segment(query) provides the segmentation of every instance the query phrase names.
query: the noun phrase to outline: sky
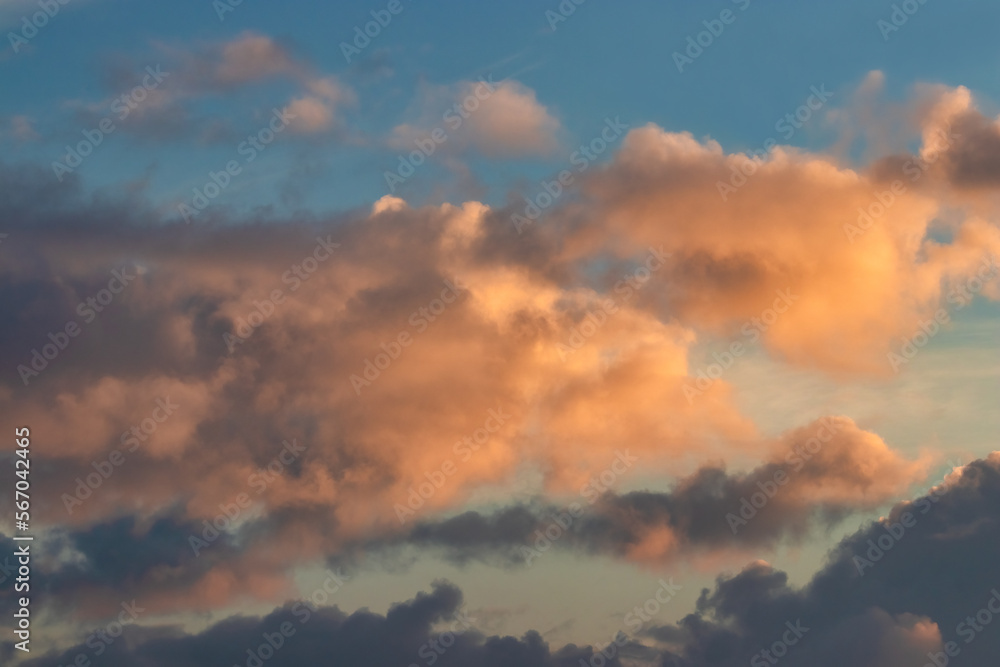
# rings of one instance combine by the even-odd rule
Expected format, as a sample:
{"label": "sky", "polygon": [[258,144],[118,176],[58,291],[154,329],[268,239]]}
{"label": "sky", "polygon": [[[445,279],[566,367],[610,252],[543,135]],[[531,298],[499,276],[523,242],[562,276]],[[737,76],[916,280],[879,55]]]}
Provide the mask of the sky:
{"label": "sky", "polygon": [[1000,6],[983,1],[624,3],[573,0],[507,3],[213,0],[0,0],[0,421],[5,437],[0,505],[0,663],[30,667],[267,665],[620,667],[988,665],[1000,652],[1000,477],[997,334],[1000,329],[1000,90],[991,56]]}

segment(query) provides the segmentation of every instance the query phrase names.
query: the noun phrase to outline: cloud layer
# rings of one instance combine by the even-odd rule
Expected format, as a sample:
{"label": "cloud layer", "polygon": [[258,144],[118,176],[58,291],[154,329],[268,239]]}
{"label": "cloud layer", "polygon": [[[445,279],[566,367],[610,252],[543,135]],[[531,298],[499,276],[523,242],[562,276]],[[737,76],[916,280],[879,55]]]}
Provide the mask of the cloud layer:
{"label": "cloud layer", "polygon": [[[576,665],[603,650],[607,665],[621,665],[620,657],[645,660],[647,664],[729,667],[780,656],[782,664],[824,666],[848,663],[866,667],[906,667],[948,650],[955,665],[984,665],[1000,648],[1000,640],[990,625],[1000,608],[995,547],[999,538],[994,510],[1000,497],[1000,456],[995,455],[957,470],[926,496],[896,505],[885,518],[844,539],[831,554],[829,562],[802,590],[789,587],[785,574],[757,561],[735,575],[719,577],[715,589],[702,591],[696,610],[673,627],[638,623],[623,629],[616,642],[596,647],[550,646],[534,631],[520,638],[487,636],[477,629],[475,613],[462,608],[462,593],[450,584],[438,582],[433,591],[394,606],[384,617],[364,610],[348,615],[334,607],[317,607],[307,601],[290,601],[264,618],[232,617],[194,636],[168,628],[126,627],[124,639],[106,647],[105,664],[206,665],[228,661],[242,664],[255,653],[276,665],[295,665],[333,656],[342,663],[361,666],[416,663],[431,656],[440,665]],[[49,667],[95,650],[83,644],[27,663],[33,667]],[[262,645],[278,646],[277,650],[259,652]],[[874,563],[857,563],[868,555]],[[955,554],[967,555],[960,564]]]}

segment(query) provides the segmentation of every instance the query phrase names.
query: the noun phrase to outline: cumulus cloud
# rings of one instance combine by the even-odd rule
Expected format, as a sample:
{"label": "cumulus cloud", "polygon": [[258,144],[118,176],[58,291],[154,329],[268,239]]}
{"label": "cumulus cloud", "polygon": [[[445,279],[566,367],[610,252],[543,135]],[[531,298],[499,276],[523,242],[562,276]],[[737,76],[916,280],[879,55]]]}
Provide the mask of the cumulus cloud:
{"label": "cumulus cloud", "polygon": [[921,114],[923,130],[923,145],[919,155],[929,162],[936,163],[948,178],[949,182],[959,188],[978,190],[996,186],[1000,181],[1000,119],[986,117],[977,108],[971,91],[963,86],[951,89],[941,86],[925,87],[925,108]]}
{"label": "cumulus cloud", "polygon": [[298,132],[308,133],[325,131],[334,126],[336,121],[335,113],[339,106],[356,104],[356,97],[351,89],[343,85],[335,78],[325,78],[305,81],[309,94],[295,99],[283,109],[292,116],[291,129]]}
{"label": "cumulus cloud", "polygon": [[[1000,649],[1000,636],[976,622],[975,616],[990,604],[1000,610],[1000,594],[996,594],[1000,573],[990,545],[996,543],[998,523],[993,510],[1000,487],[1000,456],[996,454],[961,468],[928,495],[896,505],[888,516],[844,539],[831,554],[829,562],[802,590],[790,587],[784,574],[763,563],[752,564],[735,576],[720,578],[714,592],[705,591],[699,600],[698,612],[682,620],[679,645],[667,652],[671,658],[690,665],[742,665],[781,637],[784,623],[800,621],[810,631],[781,661],[789,665],[837,665],[847,663],[875,667],[921,664],[953,642],[950,664],[973,665],[986,664]],[[870,552],[877,561],[869,568],[855,560]]]}
{"label": "cumulus cloud", "polygon": [[[734,336],[772,306],[776,295],[787,289],[800,300],[768,324],[761,340],[772,353],[793,363],[838,373],[889,373],[890,342],[909,337],[943,304],[949,289],[973,275],[978,265],[1000,250],[1000,231],[983,217],[970,213],[953,223],[953,242],[941,245],[928,234],[944,203],[927,191],[915,189],[892,196],[883,180],[840,164],[829,156],[776,147],[763,160],[725,153],[718,144],[649,125],[629,132],[612,164],[588,174],[580,206],[554,212],[546,222],[558,228],[552,233],[565,239],[565,255],[575,260],[599,253],[615,256],[650,245],[661,246],[674,257],[669,269],[654,275],[655,312],[701,332]],[[877,199],[883,191],[893,197],[887,207]],[[742,183],[738,189],[724,190],[731,182]]]}
{"label": "cumulus cloud", "polygon": [[[133,215],[122,210],[102,211],[100,222],[81,209],[74,223],[89,227],[87,235],[57,221],[18,232],[40,244],[5,268],[1,292],[22,299],[27,318],[7,331],[6,361],[17,373],[5,380],[4,392],[23,414],[48,414],[39,427],[66,471],[49,477],[56,499],[73,483],[72,468],[121,446],[119,435],[144,418],[156,399],[171,395],[182,407],[134,458],[120,488],[135,507],[156,507],[178,492],[156,479],[184,480],[195,515],[230,498],[285,439],[298,438],[311,447],[296,478],[282,477],[269,490],[270,503],[327,507],[348,532],[376,523],[396,524],[393,506],[430,472],[451,459],[461,470],[429,505],[447,509],[482,484],[507,482],[526,459],[545,469],[551,489],[568,489],[609,464],[623,440],[650,465],[670,469],[672,455],[699,441],[721,453],[709,440],[751,435],[754,429],[733,407],[711,401],[689,407],[683,395],[689,334],[621,302],[621,309],[589,344],[567,358],[560,349],[584,314],[575,288],[565,288],[551,275],[508,257],[486,257],[488,228],[502,229],[501,222],[485,205],[470,204],[421,209],[385,205],[366,217],[305,224],[284,221],[260,226],[255,234],[236,226],[196,229],[180,225],[133,227],[126,234],[114,219]],[[73,320],[85,331],[37,377],[16,370],[30,367],[33,350],[49,343],[46,332],[61,330]],[[111,269],[136,273],[128,287],[91,324],[82,320],[78,306],[106,286]],[[121,509],[109,494],[98,494],[70,518],[54,505],[53,520],[85,521]],[[493,409],[506,415],[468,460],[455,444],[483,429]],[[341,246],[303,280],[296,274],[319,240]],[[371,367],[403,334],[413,339],[377,377]],[[261,324],[252,313],[277,290],[282,294]],[[646,400],[678,406],[670,415],[645,411]],[[164,475],[164,459],[174,459],[175,473]],[[249,321],[259,323],[245,339],[239,336]],[[620,404],[612,406],[607,391],[616,391]],[[541,423],[544,435],[528,437]]]}
{"label": "cumulus cloud", "polygon": [[[420,93],[416,120],[396,126],[387,141],[390,147],[400,150],[412,150],[427,139],[440,144],[442,152],[453,154],[473,150],[488,157],[507,158],[551,155],[557,150],[560,123],[537,98],[535,91],[514,80],[493,81],[491,76],[477,81],[464,81],[452,86],[425,86]],[[433,138],[436,129],[439,138]]]}
{"label": "cumulus cloud", "polygon": [[[243,617],[228,619],[197,635],[184,635],[166,628],[158,630],[127,628],[124,639],[111,645],[102,662],[109,666],[155,663],[164,667],[184,665],[194,667],[227,663],[244,664],[253,655],[266,655],[268,663],[279,667],[314,663],[331,659],[346,665],[401,665],[430,660],[442,666],[516,665],[524,667],[570,667],[593,658],[595,649],[570,645],[553,651],[534,630],[520,638],[483,635],[474,625],[476,618],[462,609],[462,592],[447,582],[438,582],[431,593],[421,593],[412,600],[397,604],[383,616],[364,610],[348,615],[335,607],[317,607],[301,602],[280,607],[263,618]],[[73,660],[79,652],[90,652],[84,644],[62,652],[27,661],[25,667],[47,667]],[[265,634],[281,647],[270,651]],[[606,665],[619,667],[621,663],[615,657]]]}

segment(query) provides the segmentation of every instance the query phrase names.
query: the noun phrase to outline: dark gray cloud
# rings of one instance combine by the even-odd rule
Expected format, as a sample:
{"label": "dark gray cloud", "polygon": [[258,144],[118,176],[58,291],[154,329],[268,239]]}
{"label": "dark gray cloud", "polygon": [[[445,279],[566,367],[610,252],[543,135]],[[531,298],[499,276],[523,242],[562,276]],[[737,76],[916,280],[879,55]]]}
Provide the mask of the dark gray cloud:
{"label": "dark gray cloud", "polygon": [[[384,616],[363,610],[347,615],[335,607],[316,608],[305,603],[290,603],[262,618],[233,617],[219,623],[200,634],[194,635],[128,627],[121,639],[105,646],[99,664],[109,667],[215,667],[219,665],[255,665],[255,658],[271,667],[329,664],[357,667],[376,665],[383,667],[436,664],[442,667],[501,667],[576,667],[593,656],[593,648],[569,645],[553,652],[535,631],[518,638],[482,635],[468,625],[475,620],[462,612],[462,593],[450,583],[438,582],[431,593],[421,593],[412,600],[393,606]],[[95,650],[82,643],[63,652],[27,661],[24,667],[52,667],[70,662],[81,653],[93,658]],[[621,666],[616,656],[605,663],[608,667]]]}
{"label": "dark gray cloud", "polygon": [[932,159],[940,159],[950,182],[960,188],[994,188],[1000,185],[1000,129],[995,120],[986,117],[976,110],[970,109],[953,117],[948,131],[950,135],[946,147],[940,154],[932,156]]}
{"label": "dark gray cloud", "polygon": [[[246,664],[248,650],[255,651],[285,625],[287,636],[266,664],[278,666],[329,663],[362,667],[427,664],[433,652],[436,665],[472,667],[576,666],[588,662],[598,649],[608,652],[607,666],[620,665],[619,656],[641,657],[653,664],[678,667],[728,667],[775,664],[760,652],[765,650],[789,667],[832,667],[847,664],[863,667],[920,667],[942,648],[937,641],[955,642],[948,665],[986,667],[1000,652],[1000,613],[983,614],[1000,587],[1000,524],[994,511],[1000,501],[1000,456],[972,463],[926,496],[897,504],[886,518],[867,525],[843,540],[831,553],[827,564],[804,589],[790,587],[786,575],[762,562],[753,563],[735,576],[719,577],[714,590],[703,589],[695,610],[675,626],[647,627],[636,637],[620,639],[623,647],[551,647],[534,631],[520,638],[485,636],[475,629],[475,616],[463,621],[461,592],[449,583],[437,582],[432,592],[394,606],[384,617],[364,609],[348,615],[336,608],[314,608],[292,601],[263,618],[231,617],[194,636],[162,628],[126,627],[126,641],[113,643],[100,664],[159,667]],[[27,662],[28,667],[48,667],[63,663],[89,648],[82,645]],[[855,557],[864,556],[881,541],[884,553],[870,566],[859,567]],[[517,529],[520,519],[512,513],[506,520]],[[443,631],[469,629],[446,638]],[[893,535],[891,546],[883,536]]]}
{"label": "dark gray cloud", "polygon": [[[821,667],[848,664],[866,667],[918,667],[928,662],[927,652],[936,653],[934,623],[944,643],[955,642],[958,653],[947,664],[975,667],[989,665],[1000,652],[1000,614],[985,612],[978,621],[992,616],[992,623],[976,626],[976,617],[1000,588],[1000,523],[994,511],[1000,501],[1000,458],[995,453],[990,459],[973,462],[931,494],[896,505],[886,518],[868,525],[845,539],[831,552],[827,564],[803,590],[790,587],[784,574],[762,563],[751,565],[734,577],[720,578],[714,591],[703,590],[697,612],[680,622],[686,638],[675,651],[680,665],[744,666],[757,654],[782,637],[787,622],[800,622],[810,630],[781,659],[782,665]],[[652,630],[653,637],[677,640],[676,634]],[[1000,610],[1000,598],[991,604]]]}
{"label": "dark gray cloud", "polygon": [[[46,558],[32,561],[31,590],[37,613],[44,607],[53,616],[78,615],[100,615],[104,610],[117,608],[120,600],[133,597],[146,598],[156,592],[185,590],[193,585],[207,572],[222,562],[235,561],[239,553],[232,535],[219,531],[208,547],[196,554],[190,543],[191,536],[202,536],[206,530],[203,524],[185,520],[176,513],[142,523],[132,515],[104,522],[79,530],[57,529],[35,548],[45,550]],[[13,577],[9,577],[0,587],[0,608],[5,612],[15,609],[17,596],[13,588]],[[15,542],[0,533],[0,554],[14,554]]]}

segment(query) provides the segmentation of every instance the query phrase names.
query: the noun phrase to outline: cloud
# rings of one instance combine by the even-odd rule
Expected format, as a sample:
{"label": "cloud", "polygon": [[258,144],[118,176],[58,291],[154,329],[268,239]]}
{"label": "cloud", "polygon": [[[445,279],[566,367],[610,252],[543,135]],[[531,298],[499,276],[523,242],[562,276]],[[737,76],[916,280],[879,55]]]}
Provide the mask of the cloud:
{"label": "cloud", "polygon": [[[77,619],[85,624],[116,614],[123,597],[140,599],[141,606],[152,614],[165,609],[214,609],[226,599],[239,595],[278,595],[288,592],[275,585],[265,590],[263,583],[271,575],[254,571],[257,560],[240,551],[229,535],[223,535],[197,558],[188,544],[189,535],[202,533],[203,526],[166,514],[151,521],[140,521],[133,517],[122,517],[90,526],[85,530],[57,530],[43,538],[50,559],[47,564],[36,563],[32,571],[32,584],[60,601],[48,608],[55,617]],[[17,601],[11,588],[0,599],[0,608],[12,613]],[[12,547],[4,553],[14,553],[14,542],[0,535],[0,542],[7,541]]]}
{"label": "cloud", "polygon": [[[714,590],[703,589],[695,610],[675,625],[624,628],[617,645],[551,647],[533,630],[519,638],[484,635],[478,628],[475,610],[464,610],[461,591],[447,582],[436,582],[432,591],[393,606],[384,616],[363,609],[348,615],[335,607],[316,607],[305,601],[290,600],[264,618],[233,616],[193,635],[168,628],[127,627],[124,641],[112,643],[104,664],[196,665],[243,661],[267,641],[265,636],[286,627],[284,640],[268,662],[275,665],[296,665],[336,656],[347,665],[409,664],[433,652],[439,665],[527,665],[567,667],[589,661],[598,649],[606,652],[605,665],[620,665],[622,656],[640,656],[656,664],[690,667],[725,667],[768,662],[763,650],[790,667],[823,667],[850,664],[862,667],[904,667],[926,661],[950,642],[954,664],[985,665],[1000,651],[1000,637],[987,621],[977,621],[975,616],[999,599],[1000,567],[994,553],[1000,527],[993,512],[1000,497],[1000,452],[957,470],[932,494],[897,504],[887,517],[848,536],[834,549],[826,566],[803,589],[789,587],[786,575],[762,561],[752,562],[735,575],[719,576]],[[90,649],[82,644],[26,662],[29,667],[47,667],[65,662]],[[886,535],[896,535],[875,564],[860,574],[853,558],[885,540]],[[901,533],[892,525],[908,523]]]}
{"label": "cloud", "polygon": [[[620,493],[612,490],[595,475],[573,500],[580,511],[571,514],[572,504],[533,503],[511,506],[491,514],[470,511],[448,519],[419,521],[406,535],[387,541],[387,545],[407,544],[425,548],[440,548],[446,557],[461,563],[473,559],[510,565],[529,563],[551,547],[627,559],[658,567],[721,553],[740,559],[753,549],[770,548],[783,541],[801,542],[816,526],[835,524],[855,512],[871,510],[899,497],[915,482],[924,478],[928,461],[906,461],[874,434],[859,429],[849,418],[827,418],[785,434],[773,444],[773,452],[766,463],[745,474],[731,474],[719,466],[709,465],[675,481],[668,492],[642,491]],[[560,516],[564,525],[554,541],[542,537]],[[379,546],[375,543],[366,545],[366,551]]]}
{"label": "cloud", "polygon": [[37,140],[40,136],[34,127],[34,118],[24,115],[14,115],[9,120],[9,128],[6,133],[19,142],[27,142]]}
{"label": "cloud", "polygon": [[[944,643],[954,642],[959,651],[955,664],[984,665],[1000,648],[1000,636],[990,629],[975,631],[975,616],[994,596],[1000,572],[990,550],[998,537],[994,510],[1000,487],[1000,453],[959,469],[929,495],[896,505],[887,517],[845,538],[831,554],[829,562],[802,590],[788,587],[785,575],[762,563],[752,564],[733,577],[720,577],[715,591],[702,593],[697,612],[680,622],[684,637],[669,654],[682,664],[707,665],[706,655],[715,655],[714,665],[741,665],[781,636],[783,623],[801,621],[810,633],[782,659],[782,664],[826,666],[846,663],[875,667],[894,667],[929,662],[927,652],[942,652]],[[859,566],[854,558],[870,553],[879,560],[870,567]],[[909,527],[894,527],[905,519]]]}
{"label": "cloud", "polygon": [[[798,365],[823,369],[833,374],[856,373],[888,374],[890,342],[909,337],[944,304],[946,293],[972,274],[985,258],[1000,252],[1000,231],[971,210],[951,217],[952,243],[940,244],[928,233],[949,200],[938,199],[931,189],[905,184],[905,194],[891,195],[889,182],[839,164],[831,157],[776,146],[762,161],[740,154],[726,154],[718,144],[649,125],[629,132],[612,163],[586,174],[580,203],[557,208],[536,225],[564,241],[564,257],[576,261],[596,255],[622,256],[651,245],[673,254],[669,269],[653,276],[650,292],[659,296],[649,309],[703,334],[737,337],[753,329],[773,355]],[[786,290],[799,300],[784,313],[766,312]],[[765,327],[755,324],[765,314]]]}
{"label": "cloud", "polygon": [[[515,81],[504,81],[499,83],[488,99],[483,102],[481,110],[469,111],[469,142],[485,155],[507,157],[522,155],[548,156],[558,148],[556,134],[560,127],[559,121],[550,114],[547,108],[539,103],[533,90]],[[463,91],[465,96],[455,101],[463,103],[476,94],[472,83],[467,83]]]}
{"label": "cloud", "polygon": [[350,89],[342,85],[334,78],[309,80],[305,85],[311,94],[295,99],[282,110],[292,116],[291,129],[298,132],[307,133],[321,132],[329,129],[335,125],[335,111],[339,105],[352,105],[356,103],[356,97]]}
{"label": "cloud", "polygon": [[952,89],[940,87],[925,87],[927,109],[922,113],[923,145],[919,155],[930,163],[938,163],[937,167],[943,170],[949,182],[958,188],[978,190],[994,187],[1000,182],[1000,119],[985,117],[976,107],[971,92],[962,86]]}
{"label": "cloud", "polygon": [[[525,461],[539,465],[553,490],[571,489],[611,463],[624,438],[648,466],[671,469],[671,456],[698,441],[720,454],[729,435],[737,443],[754,429],[732,406],[712,401],[689,407],[683,395],[688,333],[623,304],[589,345],[565,360],[559,349],[586,312],[580,307],[596,297],[508,257],[486,255],[488,229],[502,223],[481,203],[414,209],[395,203],[371,214],[316,222],[279,221],[261,224],[254,233],[241,226],[132,225],[147,213],[130,205],[90,210],[86,203],[15,232],[34,249],[12,259],[0,275],[0,296],[16,300],[23,319],[4,328],[5,363],[15,372],[3,379],[2,392],[26,415],[46,414],[39,435],[52,443],[47,455],[61,460],[61,472],[46,477],[54,499],[75,486],[73,473],[121,446],[120,435],[147,416],[157,398],[170,396],[184,407],[128,461],[129,473],[115,478],[116,495],[99,493],[70,517],[58,503],[51,508],[51,521],[94,521],[128,508],[160,508],[182,493],[193,516],[203,517],[247,487],[247,479],[288,438],[310,443],[300,472],[268,487],[266,507],[324,507],[347,537],[373,524],[398,525],[394,505],[448,459],[461,469],[428,505],[433,510],[453,507],[482,484],[507,484]],[[83,332],[26,387],[18,371],[70,321],[79,324]],[[135,274],[128,287],[88,323],[79,307],[107,286],[112,269]],[[402,335],[414,340],[375,381],[368,366]],[[294,272],[317,248],[317,239],[341,245],[304,280]],[[648,413],[639,398],[678,406],[671,415]],[[480,437],[493,409],[506,415],[483,442]],[[269,314],[244,340],[237,335],[261,310]],[[463,287],[446,307],[438,300],[456,281]],[[477,437],[478,451],[455,451],[463,437]],[[546,423],[544,440],[527,436]],[[603,356],[611,346],[618,350],[612,364]],[[620,396],[617,406],[606,399],[609,388]],[[277,289],[282,303],[265,303]],[[633,420],[623,432],[619,419]]]}
{"label": "cloud", "polygon": [[298,92],[291,100],[272,103],[269,108],[282,108],[298,115],[291,127],[301,133],[323,132],[340,126],[339,112],[357,102],[355,92],[335,76],[325,76],[269,36],[247,30],[231,40],[190,45],[155,44],[158,60],[153,70],[162,73],[154,87],[147,86],[141,98],[124,103],[117,100],[148,80],[149,67],[134,58],[117,59],[106,75],[107,85],[117,97],[94,104],[83,104],[78,112],[83,123],[92,123],[109,114],[125,128],[146,138],[157,139],[195,136],[207,141],[236,138],[240,133],[228,117],[221,120],[210,118],[202,102],[208,98],[231,97],[252,88],[263,89],[269,84],[292,84]]}
{"label": "cloud", "polygon": [[[263,617],[234,617],[212,626],[198,635],[186,635],[166,629],[127,628],[123,639],[112,644],[100,660],[110,667],[143,664],[153,661],[158,665],[196,667],[228,663],[245,664],[254,654],[267,656],[267,664],[282,667],[320,662],[333,656],[339,663],[355,665],[400,665],[432,659],[438,666],[473,666],[570,667],[591,659],[594,649],[569,645],[553,653],[536,631],[527,633],[522,638],[485,636],[474,628],[475,618],[463,611],[461,590],[446,582],[438,582],[431,593],[421,593],[412,600],[395,605],[383,616],[364,610],[348,615],[334,607],[316,607],[304,602],[290,603]],[[93,653],[83,643],[64,652],[26,661],[26,667],[47,667],[73,660],[78,653]],[[619,667],[621,663],[614,657],[607,665]],[[273,638],[268,646],[265,635]]]}
{"label": "cloud", "polygon": [[[287,48],[266,35],[251,31],[246,31],[229,40],[182,46],[163,43],[156,43],[157,50],[172,63],[172,72],[176,71],[175,79],[171,82],[175,87],[192,94],[217,94],[271,79],[284,78],[301,80],[310,76],[310,67],[295,57]],[[123,71],[120,64],[118,70]]]}
{"label": "cloud", "polygon": [[[56,562],[73,563],[46,573],[47,588],[65,602],[85,593],[95,609],[98,601],[113,606],[126,589],[155,611],[210,607],[248,596],[263,599],[289,589],[295,565],[325,556],[339,565],[356,566],[359,554],[394,554],[403,546],[439,552],[458,564],[474,560],[506,566],[529,565],[552,547],[542,535],[560,521],[563,527],[550,542],[559,550],[625,559],[658,568],[685,559],[742,560],[747,554],[785,542],[800,543],[819,525],[831,526],[854,513],[883,505],[924,476],[924,462],[907,462],[873,434],[862,431],[847,418],[833,418],[790,432],[775,442],[768,462],[745,474],[729,474],[722,467],[706,466],[676,481],[670,491],[615,493],[603,474],[591,479],[570,505],[538,500],[487,514],[470,511],[449,519],[417,518],[377,539],[359,535],[348,523],[332,519],[319,494],[330,491],[313,483],[310,463],[284,470],[238,465],[215,470],[212,484],[229,489],[213,498],[192,498],[184,510],[175,500],[191,488],[163,472],[180,461],[156,455],[126,461],[128,480],[114,477],[85,498],[75,517],[95,507],[121,512],[126,497],[147,499],[132,506],[139,513],[145,503],[176,508],[153,518],[135,515],[97,520],[68,532],[46,551],[60,554]],[[40,475],[60,482],[70,494],[81,485],[79,467],[59,460],[44,462]],[[273,552],[273,543],[297,543],[297,559]],[[237,490],[250,498],[246,511],[237,510]],[[131,567],[115,566],[118,558],[130,558]],[[142,558],[128,556],[133,547]],[[314,530],[324,524],[323,536]],[[623,472],[617,464],[608,470]]]}
{"label": "cloud", "polygon": [[301,71],[301,66],[295,63],[286,50],[281,47],[267,36],[251,33],[245,33],[235,39],[222,45],[220,57],[212,69],[210,81],[212,85],[240,85],[280,75],[296,74]]}
{"label": "cloud", "polygon": [[460,153],[471,150],[488,157],[503,158],[550,156],[558,149],[559,122],[537,99],[535,91],[514,80],[494,81],[490,77],[477,81],[464,81],[452,86],[426,86],[421,89],[418,103],[418,120],[396,126],[387,141],[390,147],[399,150],[412,150],[418,141],[425,141],[437,130],[444,133],[445,140],[437,140],[445,153]]}

